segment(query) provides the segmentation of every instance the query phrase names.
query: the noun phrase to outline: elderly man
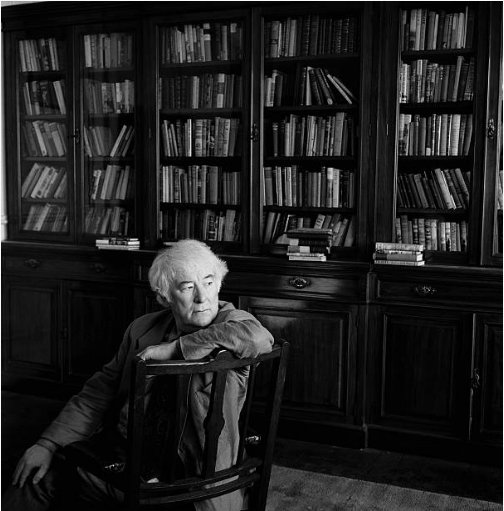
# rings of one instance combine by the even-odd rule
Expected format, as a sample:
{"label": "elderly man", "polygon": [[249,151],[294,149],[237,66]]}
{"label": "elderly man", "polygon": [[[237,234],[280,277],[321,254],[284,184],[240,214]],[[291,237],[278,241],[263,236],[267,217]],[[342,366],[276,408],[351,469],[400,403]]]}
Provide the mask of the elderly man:
{"label": "elderly man", "polygon": [[[26,451],[16,467],[12,485],[3,496],[3,506],[10,511],[22,511],[50,509],[58,495],[58,487],[61,483],[61,462],[55,454],[61,446],[108,431],[120,438],[125,438],[127,419],[127,403],[131,361],[138,353],[144,360],[196,359],[205,357],[218,347],[228,349],[240,358],[251,357],[270,351],[273,341],[272,335],[251,315],[218,298],[223,280],[228,271],[226,264],[212,252],[208,246],[196,240],[182,240],[157,255],[149,271],[149,283],[165,310],[140,317],[129,326],[117,353],[113,359],[87,381],[80,393],[71,398],[62,411],[43,433],[38,441]],[[202,395],[205,386],[195,378],[189,395],[188,412],[192,416],[183,432],[179,448],[180,461],[186,473],[193,473],[200,466],[203,444],[203,432],[200,427],[206,411]],[[235,458],[239,439],[237,419],[245,399],[246,374],[234,373],[228,384],[230,390],[227,396],[232,401],[227,408],[224,448],[219,450],[218,467],[223,468],[231,465]],[[109,508],[121,500],[122,496],[102,481],[79,469],[77,493],[80,501],[95,507],[100,502]],[[241,491],[196,504],[197,510],[241,511],[243,500]]]}

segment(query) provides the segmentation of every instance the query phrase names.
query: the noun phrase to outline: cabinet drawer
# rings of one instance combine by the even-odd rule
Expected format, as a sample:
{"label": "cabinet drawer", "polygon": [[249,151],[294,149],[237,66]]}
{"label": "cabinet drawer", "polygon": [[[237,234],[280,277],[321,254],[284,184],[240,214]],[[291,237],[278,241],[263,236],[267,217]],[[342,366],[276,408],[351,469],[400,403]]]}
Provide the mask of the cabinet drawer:
{"label": "cabinet drawer", "polygon": [[360,295],[361,283],[359,278],[330,278],[323,276],[316,276],[296,272],[291,274],[247,273],[242,272],[231,272],[224,281],[223,291],[234,291],[242,293],[267,295],[272,293],[276,296],[306,296],[354,299],[358,299]]}
{"label": "cabinet drawer", "polygon": [[72,260],[71,257],[63,259],[44,256],[36,256],[29,255],[25,256],[5,256],[3,260],[4,261],[3,270],[9,273],[29,275],[30,274],[48,277],[66,278],[105,279],[125,279],[130,275],[129,266],[126,262],[112,259],[92,256],[86,259],[82,258]]}
{"label": "cabinet drawer", "polygon": [[483,282],[446,280],[434,279],[409,279],[398,281],[379,278],[377,282],[376,292],[378,300],[391,301],[419,301],[423,303],[438,303],[442,302],[448,304],[475,304],[489,306],[497,306],[501,303],[498,288]]}

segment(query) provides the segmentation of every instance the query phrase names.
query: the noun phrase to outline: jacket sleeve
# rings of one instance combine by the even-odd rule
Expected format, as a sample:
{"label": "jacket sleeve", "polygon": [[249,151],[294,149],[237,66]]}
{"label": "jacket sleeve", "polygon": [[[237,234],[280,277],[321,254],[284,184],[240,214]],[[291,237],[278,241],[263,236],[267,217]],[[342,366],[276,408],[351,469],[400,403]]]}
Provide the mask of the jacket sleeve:
{"label": "jacket sleeve", "polygon": [[70,399],[57,417],[46,429],[41,436],[41,440],[48,440],[60,446],[64,446],[72,442],[83,439],[93,434],[102,423],[105,415],[117,394],[123,369],[127,360],[131,342],[130,334],[131,324],[126,331],[120,347],[113,359],[87,380],[81,391]]}
{"label": "jacket sleeve", "polygon": [[228,349],[240,358],[253,358],[262,353],[271,352],[273,341],[273,336],[256,318],[246,311],[226,307],[219,312],[212,325],[193,333],[179,337],[180,349],[185,360],[192,360],[202,358],[209,355],[216,348]]}

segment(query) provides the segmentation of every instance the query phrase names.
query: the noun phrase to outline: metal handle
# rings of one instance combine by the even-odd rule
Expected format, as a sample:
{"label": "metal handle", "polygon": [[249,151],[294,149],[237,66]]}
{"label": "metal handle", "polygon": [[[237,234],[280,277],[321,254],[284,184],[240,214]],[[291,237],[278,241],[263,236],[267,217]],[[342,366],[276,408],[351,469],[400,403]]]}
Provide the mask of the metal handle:
{"label": "metal handle", "polygon": [[75,140],[75,143],[78,144],[80,143],[80,130],[76,128],[72,136]]}
{"label": "metal handle", "polygon": [[432,296],[436,294],[437,293],[437,289],[431,286],[427,285],[418,285],[413,288],[414,292],[419,296],[423,297]]}
{"label": "metal handle", "polygon": [[490,120],[489,118],[487,129],[487,137],[492,140],[494,139],[496,135],[496,130],[495,121],[492,117]]}
{"label": "metal handle", "polygon": [[257,123],[253,123],[250,134],[250,141],[251,139],[254,143],[255,142],[258,140],[259,136],[259,129]]}
{"label": "metal handle", "polygon": [[481,385],[480,380],[479,368],[474,368],[473,371],[473,376],[471,379],[471,387],[474,391],[475,390],[479,389]]}
{"label": "metal handle", "polygon": [[28,259],[24,261],[24,263],[25,265],[30,267],[34,269],[39,267],[41,263],[38,260],[34,259]]}
{"label": "metal handle", "polygon": [[106,266],[100,263],[96,263],[91,266],[91,268],[97,273],[102,273],[106,271]]}
{"label": "metal handle", "polygon": [[310,285],[311,284],[310,280],[302,277],[294,277],[289,280],[289,284],[293,287],[297,289],[302,289]]}

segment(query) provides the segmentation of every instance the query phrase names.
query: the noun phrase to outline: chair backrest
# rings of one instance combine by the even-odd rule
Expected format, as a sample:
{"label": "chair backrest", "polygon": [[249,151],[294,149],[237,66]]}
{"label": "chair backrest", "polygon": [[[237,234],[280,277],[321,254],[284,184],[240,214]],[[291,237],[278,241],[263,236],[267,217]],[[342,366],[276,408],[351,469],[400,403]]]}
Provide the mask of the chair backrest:
{"label": "chair backrest", "polygon": [[[166,506],[202,500],[232,492],[250,486],[250,509],[264,510],[271,472],[272,459],[286,372],[289,344],[283,341],[274,345],[271,352],[252,359],[238,359],[229,352],[223,350],[210,360],[186,361],[169,361],[161,363],[146,362],[138,358],[133,361],[128,420],[128,442],[125,472],[126,505],[128,509],[139,509],[145,504]],[[173,462],[169,477],[162,481],[146,482],[142,477],[142,453],[144,442],[146,380],[154,376],[169,376],[176,379],[176,396],[171,430],[164,440],[162,450],[163,458],[173,461],[177,458],[177,450],[185,422],[184,412],[191,379],[194,374],[212,373],[208,411],[204,424],[204,446],[201,473],[177,479]],[[240,414],[239,427],[240,438],[237,458],[233,466],[220,471],[215,467],[218,456],[219,437],[224,425],[223,404],[228,372],[249,368],[246,399]],[[250,435],[249,424],[252,408],[254,384],[257,370],[261,371],[261,380],[269,379],[269,392],[264,408],[263,430]]]}

